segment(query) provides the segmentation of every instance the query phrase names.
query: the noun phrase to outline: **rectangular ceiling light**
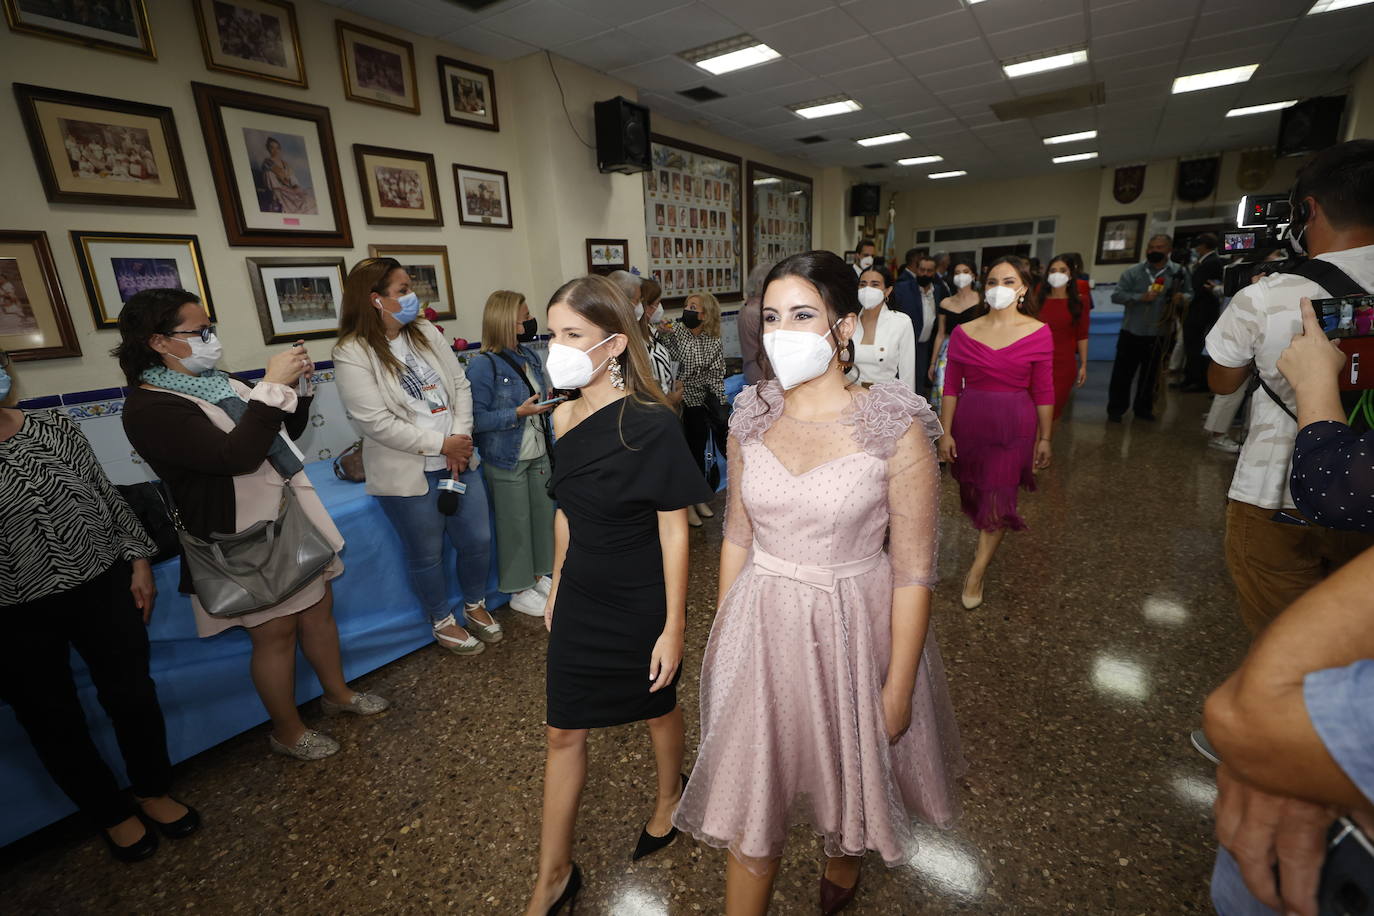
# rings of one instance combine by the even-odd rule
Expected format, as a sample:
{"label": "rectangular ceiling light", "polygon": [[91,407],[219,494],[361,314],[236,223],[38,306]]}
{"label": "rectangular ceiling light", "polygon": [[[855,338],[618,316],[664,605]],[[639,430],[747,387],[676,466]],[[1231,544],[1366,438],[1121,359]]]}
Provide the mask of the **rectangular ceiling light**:
{"label": "rectangular ceiling light", "polygon": [[774,177],[767,177],[765,178],[755,179],[752,185],[759,186],[768,185],[780,183],[781,179]]}
{"label": "rectangular ceiling light", "polygon": [[1089,130],[1076,133],[1065,134],[1047,138],[1042,141],[1046,145],[1053,145],[1093,139],[1097,137],[1097,130]]}
{"label": "rectangular ceiling light", "polygon": [[834,96],[789,106],[798,116],[807,119],[814,119],[832,116],[861,110],[862,106],[857,102],[845,96]]}
{"label": "rectangular ceiling light", "polygon": [[714,75],[719,75],[762,64],[779,58],[780,54],[757,39],[747,34],[742,34],[693,49],[681,52],[680,57]]}
{"label": "rectangular ceiling light", "polygon": [[1239,117],[1275,111],[1287,108],[1297,104],[1297,99],[1285,101],[1230,109],[1225,117]]}
{"label": "rectangular ceiling light", "polygon": [[1173,81],[1172,92],[1176,94],[1202,90],[1245,82],[1249,80],[1259,65],[1252,64],[1242,66],[1178,77]]}
{"label": "rectangular ceiling light", "polygon": [[1366,4],[1374,1],[1374,0],[1318,0],[1306,15],[1313,15],[1325,12],[1341,10]]}
{"label": "rectangular ceiling light", "polygon": [[1098,153],[1094,151],[1062,156],[1053,158],[1051,162],[1058,164],[1089,160],[1098,157]]}
{"label": "rectangular ceiling light", "polygon": [[905,132],[899,132],[890,134],[857,139],[856,141],[860,146],[868,147],[882,145],[906,140],[910,139],[910,135]]}
{"label": "rectangular ceiling light", "polygon": [[968,173],[964,170],[956,170],[944,172],[931,173],[926,176],[930,179],[944,179],[960,177]]}
{"label": "rectangular ceiling light", "polygon": [[922,156],[905,158],[897,160],[897,164],[904,166],[908,166],[928,164],[943,161],[943,157],[936,155],[930,155],[928,156]]}
{"label": "rectangular ceiling light", "polygon": [[1028,59],[1002,63],[1007,78],[1016,78],[1077,65],[1088,61],[1088,53],[1086,48],[1066,51],[1061,51]]}

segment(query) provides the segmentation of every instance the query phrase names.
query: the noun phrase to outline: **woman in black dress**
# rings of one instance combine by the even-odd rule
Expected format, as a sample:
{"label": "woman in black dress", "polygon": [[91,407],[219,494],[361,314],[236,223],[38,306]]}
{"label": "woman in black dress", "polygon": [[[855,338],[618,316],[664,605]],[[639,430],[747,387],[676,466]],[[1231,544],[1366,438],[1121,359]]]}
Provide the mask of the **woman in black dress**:
{"label": "woman in black dress", "polygon": [[677,418],[654,381],[630,302],[611,282],[597,275],[565,283],[550,300],[548,315],[552,339],[546,366],[554,389],[580,389],[581,397],[563,404],[553,414],[556,441],[550,489],[556,499],[554,580],[544,616],[550,631],[547,665],[547,756],[538,882],[525,913],[529,916],[555,913],[576,897],[582,881],[571,855],[578,802],[585,781],[587,730],[648,720],[658,771],[657,802],[633,855],[636,859],[665,847],[677,834],[670,821],[681,794],[684,731],[675,691],[683,649],[689,546],[686,507],[712,498],[693,461]]}

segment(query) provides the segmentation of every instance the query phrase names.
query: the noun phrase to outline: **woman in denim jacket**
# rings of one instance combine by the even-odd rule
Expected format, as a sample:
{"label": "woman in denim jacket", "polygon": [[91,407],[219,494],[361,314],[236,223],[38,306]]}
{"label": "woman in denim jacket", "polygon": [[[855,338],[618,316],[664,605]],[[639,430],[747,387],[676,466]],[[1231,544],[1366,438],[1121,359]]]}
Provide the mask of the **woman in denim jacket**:
{"label": "woman in denim jacket", "polygon": [[510,608],[528,615],[542,617],[552,579],[554,506],[545,489],[551,470],[547,413],[553,405],[537,406],[548,397],[548,384],[538,354],[524,344],[535,339],[537,327],[522,293],[498,290],[490,295],[484,310],[481,352],[470,360],[466,370],[473,398],[475,444],[483,457],[483,467],[494,508],[500,591],[511,595]]}

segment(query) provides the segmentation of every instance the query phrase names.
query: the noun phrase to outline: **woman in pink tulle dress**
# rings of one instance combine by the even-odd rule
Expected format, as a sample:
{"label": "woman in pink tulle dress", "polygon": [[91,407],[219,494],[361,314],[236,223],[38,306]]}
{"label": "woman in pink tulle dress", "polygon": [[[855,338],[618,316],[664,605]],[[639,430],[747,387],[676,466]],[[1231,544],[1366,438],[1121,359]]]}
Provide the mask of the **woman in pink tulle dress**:
{"label": "woman in pink tulle dress", "polygon": [[721,560],[720,605],[702,666],[700,752],[673,823],[711,845],[727,849],[726,914],[764,913],[790,824],[808,822],[822,838],[827,865],[821,880],[821,912],[834,914],[855,896],[862,854],[873,849],[892,867],[919,855],[912,838],[915,821],[946,826],[957,816],[956,786],[963,764],[939,650],[928,628],[931,589],[936,573],[938,467],[931,441],[941,430],[927,403],[900,383],[877,384],[867,391],[847,383],[837,356],[849,350],[860,310],[853,270],[830,252],[808,252],[775,265],[763,293],[763,342],[773,378],[742,392],[734,406],[729,447],[729,499]]}
{"label": "woman in pink tulle dress", "polygon": [[1035,490],[1035,472],[1050,465],[1055,397],[1053,378],[1053,336],[1050,327],[1037,319],[1029,272],[1020,257],[1002,257],[990,267],[984,298],[985,314],[959,326],[950,336],[941,413],[945,434],[938,443],[940,460],[950,463],[953,478],[959,483],[962,509],[979,533],[975,557],[963,584],[962,603],[970,611],[982,604],[984,577],[1006,531],[1026,528],[1017,508],[1018,488]]}

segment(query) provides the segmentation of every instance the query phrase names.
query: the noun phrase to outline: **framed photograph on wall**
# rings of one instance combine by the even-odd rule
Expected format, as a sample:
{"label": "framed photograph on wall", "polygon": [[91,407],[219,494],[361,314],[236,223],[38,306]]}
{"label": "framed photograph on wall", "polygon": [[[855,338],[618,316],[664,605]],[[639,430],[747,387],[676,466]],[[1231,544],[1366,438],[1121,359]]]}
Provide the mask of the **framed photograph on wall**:
{"label": "framed photograph on wall", "polygon": [[369,255],[374,258],[388,257],[397,260],[410,276],[411,286],[421,301],[421,308],[433,308],[439,319],[452,319],[456,317],[456,309],[446,246],[369,245]]}
{"label": "framed photograph on wall", "polygon": [[499,122],[494,75],[491,69],[441,56],[437,58],[442,101],[445,120],[449,123],[495,131],[499,131]]}
{"label": "framed photograph on wall", "polygon": [[420,107],[416,77],[414,49],[412,43],[339,20],[335,20],[346,97],[351,100],[420,114]]}
{"label": "framed photograph on wall", "polygon": [[45,193],[50,202],[193,209],[194,200],[171,108],[17,83],[13,87]]}
{"label": "framed photograph on wall", "polygon": [[270,344],[337,336],[345,275],[343,259],[338,257],[281,257],[251,258],[246,259],[264,342]]}
{"label": "framed photograph on wall", "polygon": [[1123,264],[1133,264],[1139,261],[1145,226],[1146,213],[1125,215],[1107,216],[1100,218],[1096,250],[1095,264],[1100,265]]}
{"label": "framed photograph on wall", "polygon": [[263,79],[303,88],[307,87],[307,74],[304,66],[294,5],[286,0],[193,0],[206,68],[210,70]]}
{"label": "framed photograph on wall", "polygon": [[376,225],[443,226],[443,216],[438,194],[436,164],[432,154],[356,144],[353,148],[368,224]]}
{"label": "framed photograph on wall", "polygon": [[509,228],[513,226],[509,180],[506,171],[456,164],[453,168],[456,190],[458,198],[460,224],[464,225]]}
{"label": "framed photograph on wall", "polygon": [[628,239],[586,239],[587,270],[589,274],[605,275],[617,270],[629,270]]}
{"label": "framed photograph on wall", "polygon": [[0,230],[0,347],[16,361],[50,359],[79,356],[81,353],[45,231]]}
{"label": "framed photograph on wall", "polygon": [[742,299],[743,234],[741,227],[743,164],[740,157],[655,134],[651,138],[652,169],[644,173],[644,193],[649,246],[648,275],[661,279],[665,307],[676,307],[692,292],[711,292],[724,302]]}
{"label": "framed photograph on wall", "polygon": [[100,329],[116,329],[119,312],[130,297],[146,288],[180,288],[197,294],[212,321],[216,318],[204,270],[204,262],[196,235],[163,235],[84,231],[71,231],[71,235],[96,327]]}
{"label": "framed photograph on wall", "polygon": [[813,180],[804,176],[750,161],[747,166],[746,181],[748,207],[746,218],[749,239],[748,262],[750,269],[760,264],[772,265],[791,255],[812,250],[812,218],[814,202]]}
{"label": "framed photograph on wall", "polygon": [[200,83],[192,83],[229,245],[351,247],[352,242],[329,111],[322,106]]}
{"label": "framed photograph on wall", "polygon": [[41,36],[99,49],[156,59],[156,53],[143,0],[106,0],[100,3],[78,3],[67,0],[3,0],[7,22],[12,30]]}

